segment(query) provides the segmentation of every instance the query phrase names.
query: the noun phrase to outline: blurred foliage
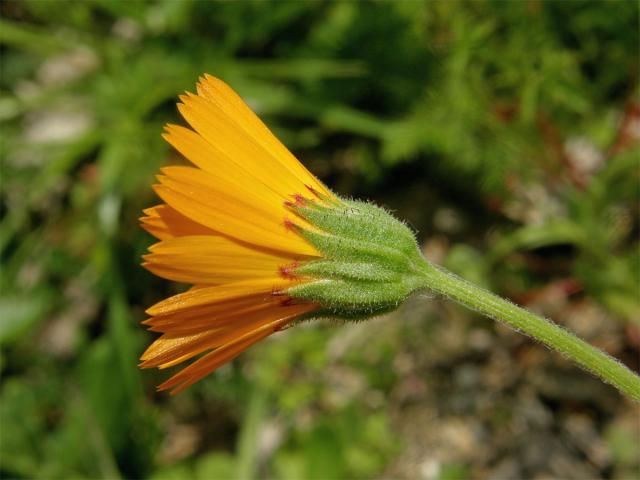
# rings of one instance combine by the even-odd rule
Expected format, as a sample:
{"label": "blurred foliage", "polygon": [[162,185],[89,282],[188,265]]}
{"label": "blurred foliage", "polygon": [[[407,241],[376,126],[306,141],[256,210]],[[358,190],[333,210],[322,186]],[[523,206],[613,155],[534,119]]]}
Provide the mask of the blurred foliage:
{"label": "blurred foliage", "polygon": [[[400,426],[413,423],[426,433],[447,438],[434,417],[473,412],[496,384],[483,380],[469,394],[464,374],[479,365],[492,365],[506,341],[510,358],[521,359],[510,368],[541,391],[526,412],[547,411],[571,421],[576,403],[591,405],[593,427],[609,455],[588,459],[597,476],[628,478],[638,473],[637,436],[621,418],[620,398],[573,369],[556,378],[578,378],[568,395],[550,383],[559,364],[537,361],[547,380],[535,383],[531,358],[516,355],[523,344],[488,325],[473,331],[469,314],[456,310],[404,310],[384,321],[347,327],[303,326],[274,337],[175,399],[152,392],[166,372],[139,372],[135,361],[151,337],[138,325],[147,306],[180,289],[142,271],[138,259],[152,240],[136,226],[140,210],[156,202],[149,187],[160,165],[179,161],[159,136],[164,123],[178,121],[175,99],[205,71],[221,77],[237,89],[295,153],[338,193],[371,198],[395,210],[419,231],[427,254],[462,275],[562,320],[585,305],[598,311],[580,332],[638,369],[640,295],[638,127],[638,6],[636,2],[493,2],[366,2],[27,1],[0,2],[1,271],[0,276],[0,476],[15,478],[362,478],[404,474],[394,459],[426,439],[408,440]],[[517,455],[512,440],[481,460],[456,447],[438,464],[426,462],[415,471],[425,478],[454,479],[487,475],[487,465],[506,468],[498,459]],[[474,418],[498,437],[518,414],[518,380],[512,381]],[[426,423],[403,412],[437,404],[441,410]],[[472,355],[466,343],[488,336],[490,349]],[[454,396],[455,370],[460,372],[460,398]],[[537,471],[523,462],[521,476]],[[584,470],[570,469],[574,479]]]}

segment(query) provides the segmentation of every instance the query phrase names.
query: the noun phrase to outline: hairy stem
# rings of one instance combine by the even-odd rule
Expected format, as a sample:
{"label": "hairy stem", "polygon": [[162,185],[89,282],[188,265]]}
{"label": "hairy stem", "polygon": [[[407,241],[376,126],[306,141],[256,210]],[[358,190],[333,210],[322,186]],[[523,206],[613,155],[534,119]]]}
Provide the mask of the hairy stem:
{"label": "hairy stem", "polygon": [[453,274],[445,269],[425,262],[419,268],[424,287],[454,300],[489,317],[502,322],[518,331],[530,336],[567,357],[636,401],[640,402],[640,376],[609,355],[580,339],[572,333],[550,321],[534,314]]}

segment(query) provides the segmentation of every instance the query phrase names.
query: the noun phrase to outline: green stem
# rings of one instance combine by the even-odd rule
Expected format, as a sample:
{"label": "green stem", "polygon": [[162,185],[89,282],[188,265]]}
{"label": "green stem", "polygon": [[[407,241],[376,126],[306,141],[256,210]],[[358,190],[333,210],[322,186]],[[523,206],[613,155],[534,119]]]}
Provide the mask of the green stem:
{"label": "green stem", "polygon": [[580,339],[565,329],[510,302],[471,283],[438,266],[427,263],[419,266],[421,286],[452,299],[491,318],[502,322],[513,328],[534,338],[571,359],[633,399],[640,402],[640,377],[614,358]]}

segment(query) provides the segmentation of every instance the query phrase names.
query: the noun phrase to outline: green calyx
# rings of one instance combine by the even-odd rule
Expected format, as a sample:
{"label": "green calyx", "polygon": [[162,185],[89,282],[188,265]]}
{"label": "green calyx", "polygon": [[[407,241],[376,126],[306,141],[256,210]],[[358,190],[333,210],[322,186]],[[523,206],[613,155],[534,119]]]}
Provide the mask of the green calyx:
{"label": "green calyx", "polygon": [[311,224],[315,230],[296,227],[299,233],[322,254],[323,259],[304,263],[291,269],[291,274],[312,280],[287,289],[286,293],[292,297],[321,304],[323,308],[317,316],[330,316],[345,319],[356,320],[393,310],[414,291],[423,287],[421,269],[424,269],[424,261],[419,251],[413,232],[403,223],[381,208],[369,203],[341,199],[341,203],[329,205],[297,197],[296,202],[286,204],[291,211]]}

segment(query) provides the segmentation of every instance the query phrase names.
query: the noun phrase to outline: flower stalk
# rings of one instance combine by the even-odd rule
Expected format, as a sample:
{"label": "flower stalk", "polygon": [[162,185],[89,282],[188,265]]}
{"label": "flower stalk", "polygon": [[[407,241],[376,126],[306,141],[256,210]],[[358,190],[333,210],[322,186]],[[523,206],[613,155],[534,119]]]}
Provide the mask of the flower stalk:
{"label": "flower stalk", "polygon": [[529,336],[557,351],[636,401],[640,401],[640,377],[620,362],[602,351],[582,340],[567,330],[549,320],[539,316],[473,284],[442,268],[429,263],[425,260],[420,270],[424,288],[447,297],[469,308],[505,324],[516,330]]}

